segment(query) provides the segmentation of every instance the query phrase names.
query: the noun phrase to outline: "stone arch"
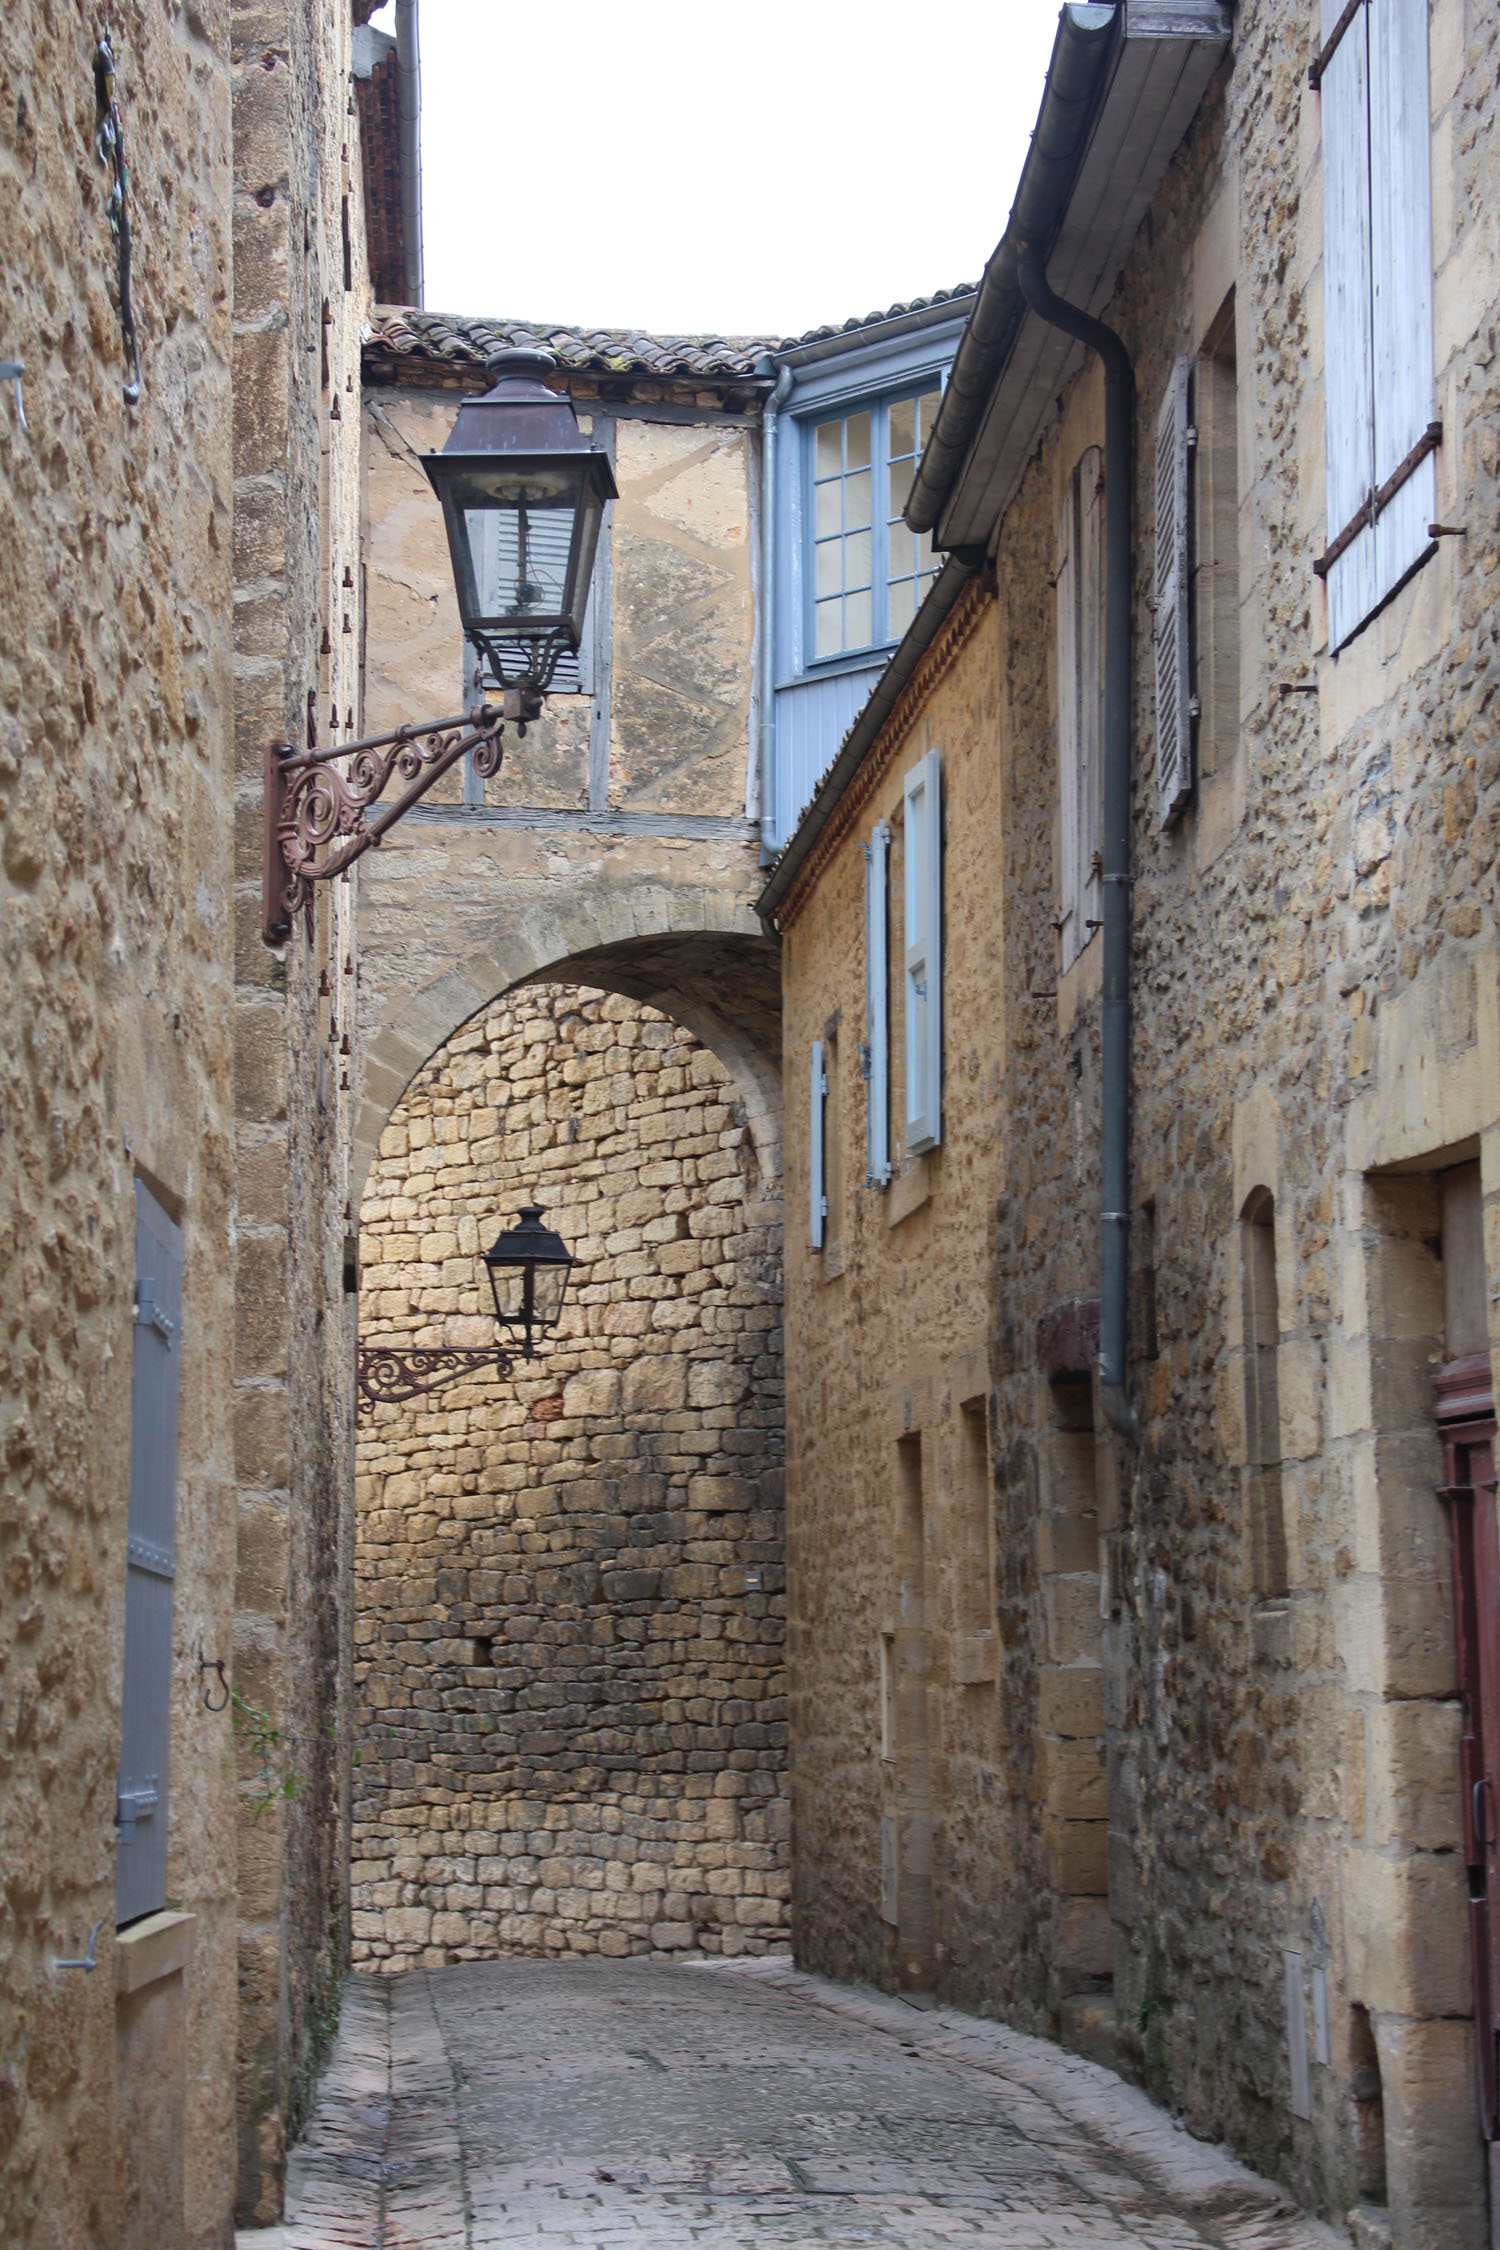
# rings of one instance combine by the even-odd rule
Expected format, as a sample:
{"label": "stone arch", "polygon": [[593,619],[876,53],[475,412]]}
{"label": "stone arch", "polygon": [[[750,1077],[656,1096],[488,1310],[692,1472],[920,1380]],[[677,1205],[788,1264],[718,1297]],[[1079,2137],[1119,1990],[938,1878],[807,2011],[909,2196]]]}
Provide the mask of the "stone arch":
{"label": "stone arch", "polygon": [[383,1127],[419,1071],[462,1025],[514,987],[550,981],[590,986],[647,1002],[678,1021],[717,1056],[735,1082],[755,1148],[763,1194],[779,1195],[781,1126],[779,950],[763,932],[752,908],[702,884],[633,883],[627,892],[601,882],[525,901],[520,913],[493,920],[471,952],[427,981],[401,992],[399,954],[387,944],[379,948],[380,971],[388,993],[379,1019],[365,1027],[362,1098],[355,1128],[352,1198],[357,1209]]}

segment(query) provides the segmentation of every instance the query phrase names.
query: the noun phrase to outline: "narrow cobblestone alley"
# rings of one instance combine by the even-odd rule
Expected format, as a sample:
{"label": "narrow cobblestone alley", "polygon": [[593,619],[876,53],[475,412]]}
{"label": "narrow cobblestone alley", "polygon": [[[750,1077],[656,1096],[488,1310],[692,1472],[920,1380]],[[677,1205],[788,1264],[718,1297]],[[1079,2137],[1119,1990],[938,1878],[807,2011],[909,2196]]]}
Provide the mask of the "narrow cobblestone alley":
{"label": "narrow cobblestone alley", "polygon": [[262,2250],[717,2250],[867,2243],[919,2250],[958,2243],[1033,2250],[1331,2250],[1335,2236],[1294,2211],[1276,2188],[1187,2134],[1107,2070],[1000,2025],[810,1978],[777,1957],[729,1962],[502,1960],[349,1982],[338,2044],[306,2139],[290,2156],[286,2228],[239,2239]]}

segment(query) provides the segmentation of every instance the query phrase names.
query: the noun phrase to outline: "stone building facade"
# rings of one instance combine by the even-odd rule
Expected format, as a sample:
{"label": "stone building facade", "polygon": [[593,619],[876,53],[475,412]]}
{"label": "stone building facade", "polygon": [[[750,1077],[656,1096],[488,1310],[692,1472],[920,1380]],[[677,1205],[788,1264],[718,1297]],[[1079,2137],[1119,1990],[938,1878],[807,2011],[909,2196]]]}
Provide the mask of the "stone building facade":
{"label": "stone building facade", "polygon": [[[308,726],[354,723],[358,690],[359,348],[368,303],[351,10],[246,5],[112,11],[115,101],[127,169],[140,392],[128,397],[108,143],[99,144],[98,19],[75,8],[12,8],[0,36],[6,110],[12,330],[0,350],[26,368],[0,471],[9,580],[0,650],[8,1075],[1,1163],[9,1221],[1,1639],[4,2001],[0,2003],[0,2235],[7,2244],[223,2245],[233,2227],[238,2080],[243,2216],[276,2215],[283,2135],[297,2114],[345,1945],[336,1614],[340,1497],[352,1484],[351,1328],[340,1283],[350,1100],[318,993],[320,959],[344,961],[354,938],[346,899],[306,953],[274,961],[258,938],[263,747]],[[125,1875],[145,1853],[156,1869],[144,1895]]]}
{"label": "stone building facade", "polygon": [[483,1343],[494,1328],[477,1254],[525,1202],[538,1201],[576,1258],[560,1336],[503,1382],[490,1371],[436,1396],[372,1407],[361,1428],[354,1586],[358,1757],[352,1872],[354,1959],[388,1969],[515,1952],[761,1951],[785,1940],[789,1878],[783,1628],[779,1212],[762,1198],[744,1107],[715,1057],[659,1012],[620,997],[544,983],[508,995],[444,1045],[391,1116],[361,1209],[363,1345]]}
{"label": "stone building facade", "polygon": [[[1318,11],[1271,0],[1237,9],[1188,117],[1157,101],[1124,12],[1064,18],[1051,90],[1092,18],[1105,62],[1071,97],[1086,123],[1048,233],[1024,182],[923,468],[940,545],[959,549],[763,894],[783,936],[787,1126],[788,1552],[796,1945],[810,1967],[922,1984],[1114,2059],[1204,2134],[1224,2136],[1365,2242],[1452,2247],[1490,2242],[1471,1931],[1484,1940],[1479,1709],[1451,1596],[1455,1527],[1484,1523],[1497,1133],[1493,525],[1496,508],[1494,19],[1462,0],[1422,8],[1408,84],[1431,90],[1415,144],[1430,175],[1435,531],[1361,631],[1332,634],[1318,561],[1341,537],[1325,494],[1333,287],[1325,260],[1332,77],[1317,89]],[[1016,259],[1039,239],[1053,289],[1109,320],[1134,364],[1129,1382],[1112,1427],[1099,1380],[1102,885],[1071,781],[1099,691],[1109,490],[1099,362],[1028,316]],[[1158,729],[1162,419],[1181,364],[1191,385],[1190,570],[1196,776],[1163,817]],[[941,779],[941,1127],[905,1145],[911,946],[932,929],[906,880],[921,773]],[[870,871],[888,850],[891,1178],[869,1184]],[[1121,192],[1089,201],[1102,163]]]}
{"label": "stone building facade", "polygon": [[[24,424],[7,388],[0,469],[5,625],[0,635],[0,888],[3,892],[5,1276],[0,1634],[0,1868],[0,2237],[18,2246],[220,2239],[232,2125],[234,1801],[228,1718],[204,1710],[198,1658],[228,1656],[233,1562],[230,1402],[220,1373],[231,1345],[234,1173],[230,923],[231,251],[228,53],[223,19],[130,8],[116,16],[116,94],[129,162],[142,392],[129,404],[105,174],[95,154],[94,12],[21,5],[0,26],[9,286],[3,356],[23,363]],[[175,1375],[179,1414],[170,1718],[167,1879],[176,1908],[115,1940],[116,1827],[127,1557],[138,1184],[181,1233],[182,1294]],[[57,1965],[93,1955],[97,1973]],[[189,2081],[215,2091],[189,2106]]]}

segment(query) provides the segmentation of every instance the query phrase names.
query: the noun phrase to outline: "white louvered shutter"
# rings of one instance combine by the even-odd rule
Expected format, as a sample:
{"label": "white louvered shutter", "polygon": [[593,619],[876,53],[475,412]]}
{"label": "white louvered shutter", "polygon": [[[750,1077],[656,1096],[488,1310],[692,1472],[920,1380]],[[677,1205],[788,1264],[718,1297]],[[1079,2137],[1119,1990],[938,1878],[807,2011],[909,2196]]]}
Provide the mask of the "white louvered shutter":
{"label": "white louvered shutter", "polygon": [[904,789],[905,881],[905,1141],[908,1154],[918,1154],[941,1142],[942,981],[942,873],[940,760],[934,748],[907,774]]}
{"label": "white louvered shutter", "polygon": [[866,1031],[864,1070],[867,1086],[867,1185],[876,1188],[888,1186],[891,1176],[890,1144],[888,942],[888,862],[890,831],[886,823],[877,821],[866,849]]}
{"label": "white louvered shutter", "polygon": [[827,1079],[822,1040],[814,1040],[811,1050],[809,1134],[809,1237],[812,1250],[821,1251],[824,1244],[827,1210],[825,1150]]}
{"label": "white louvered shutter", "polygon": [[[1434,419],[1433,278],[1428,38],[1429,0],[1370,0],[1370,110],[1373,342],[1375,431],[1374,468],[1377,493],[1419,444]],[[1382,596],[1398,587],[1430,547],[1427,528],[1436,512],[1436,465],[1430,453],[1379,508],[1375,526],[1377,582]]]}
{"label": "white louvered shutter", "polygon": [[[1430,137],[1428,94],[1428,0],[1364,0],[1346,26],[1321,75],[1324,232],[1324,298],[1327,537],[1331,549],[1367,509],[1369,515],[1326,566],[1330,648],[1339,648],[1401,583],[1428,550],[1427,526],[1436,508],[1435,466],[1430,454],[1383,500],[1380,493],[1425,435],[1432,417],[1433,381]],[[1322,31],[1327,40],[1343,15],[1343,0],[1322,0]]]}
{"label": "white louvered shutter", "polygon": [[1192,713],[1190,667],[1189,484],[1189,362],[1181,357],[1175,364],[1157,423],[1155,470],[1154,660],[1155,664],[1158,814],[1163,829],[1173,822],[1189,798],[1192,784]]}

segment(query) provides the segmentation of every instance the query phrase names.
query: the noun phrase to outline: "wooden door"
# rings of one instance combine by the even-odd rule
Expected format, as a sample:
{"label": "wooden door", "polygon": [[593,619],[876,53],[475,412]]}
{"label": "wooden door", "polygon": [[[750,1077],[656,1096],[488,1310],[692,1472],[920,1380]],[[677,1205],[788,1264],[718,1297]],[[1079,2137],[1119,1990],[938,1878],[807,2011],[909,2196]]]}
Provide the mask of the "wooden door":
{"label": "wooden door", "polygon": [[1500,2139],[1500,1545],[1496,1509],[1496,1427],[1489,1354],[1474,1354],[1447,1365],[1437,1379],[1439,1426],[1445,1449],[1446,1483],[1440,1492],[1449,1513],[1458,1676],[1462,1704],[1461,1777],[1474,1983],[1476,2043],[1482,2126],[1489,2141]]}

